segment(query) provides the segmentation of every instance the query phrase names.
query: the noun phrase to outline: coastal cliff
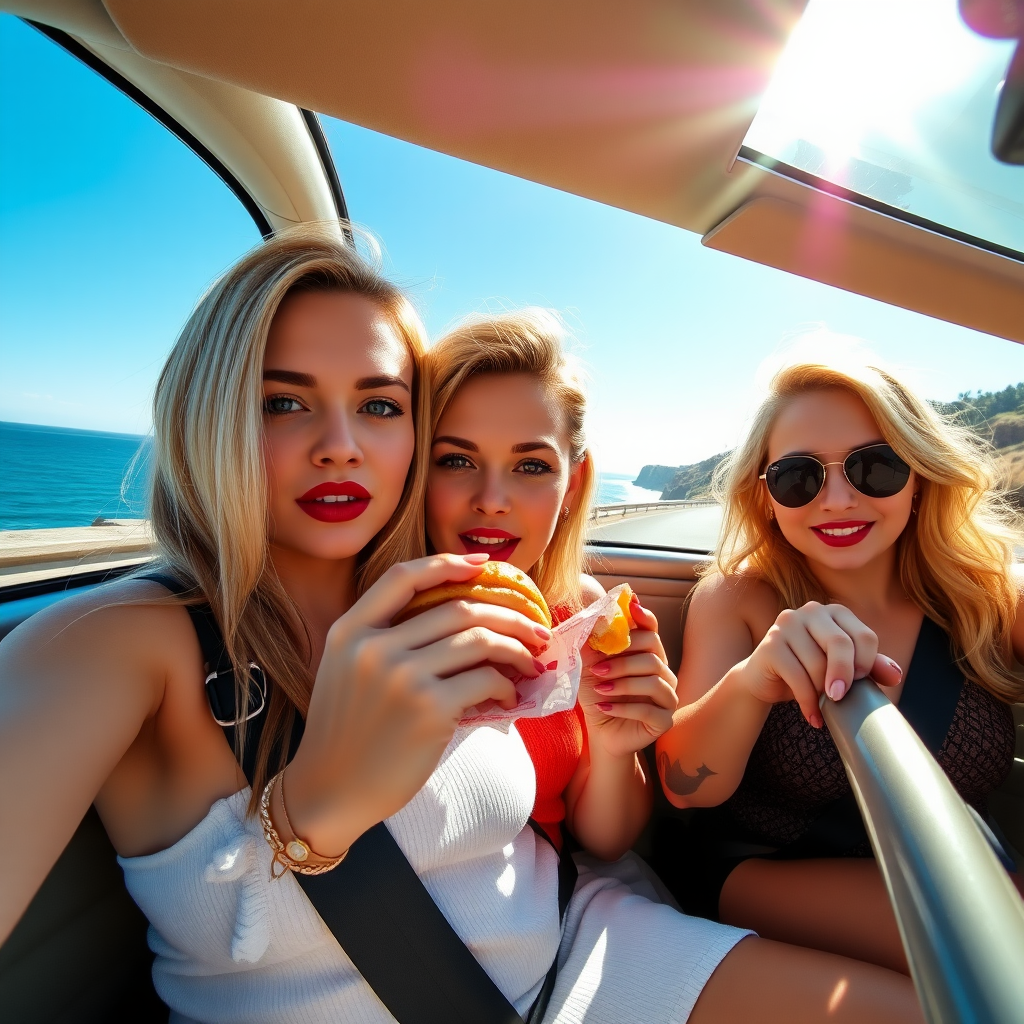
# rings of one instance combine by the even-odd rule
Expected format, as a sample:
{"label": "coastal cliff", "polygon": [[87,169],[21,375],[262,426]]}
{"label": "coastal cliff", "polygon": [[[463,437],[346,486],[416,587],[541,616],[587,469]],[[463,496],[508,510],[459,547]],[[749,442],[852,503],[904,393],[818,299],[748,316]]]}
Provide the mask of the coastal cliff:
{"label": "coastal cliff", "polygon": [[709,497],[712,476],[716,467],[728,453],[721,453],[698,463],[679,467],[663,491],[661,500],[682,500]]}
{"label": "coastal cliff", "polygon": [[657,465],[645,465],[634,482],[636,486],[662,491],[660,500],[681,500],[706,497],[709,490],[712,473],[726,453],[722,453],[695,464],[672,467]]}
{"label": "coastal cliff", "polygon": [[646,465],[641,470],[633,484],[639,487],[651,490],[663,490],[677,472],[680,467],[674,467],[655,465]]}

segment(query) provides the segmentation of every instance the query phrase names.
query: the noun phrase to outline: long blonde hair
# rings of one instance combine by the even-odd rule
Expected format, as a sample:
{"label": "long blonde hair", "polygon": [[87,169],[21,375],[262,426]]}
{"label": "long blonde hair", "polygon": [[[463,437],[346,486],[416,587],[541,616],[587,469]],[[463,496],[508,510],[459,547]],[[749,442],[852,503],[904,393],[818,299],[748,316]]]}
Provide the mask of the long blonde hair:
{"label": "long blonde hair", "polygon": [[593,462],[586,446],[584,423],[587,402],[579,374],[564,348],[566,332],[557,316],[541,308],[527,308],[498,315],[471,318],[440,339],[427,355],[433,394],[432,433],[462,387],[475,376],[524,374],[540,380],[562,413],[572,463],[582,465],[582,479],[567,518],[559,517],[551,542],[530,573],[550,605],[574,611],[582,607],[581,575],[583,570],[586,527],[595,481]]}
{"label": "long blonde hair", "polygon": [[771,516],[768,493],[758,478],[767,463],[769,437],[780,411],[798,395],[825,390],[840,390],[860,397],[873,417],[883,438],[916,473],[920,489],[917,510],[896,543],[899,580],[912,601],[952,637],[964,675],[1008,703],[1024,700],[1024,675],[1012,656],[1011,633],[1021,595],[1010,571],[1015,535],[1005,506],[993,489],[998,476],[988,447],[967,429],[943,417],[888,373],[872,366],[842,368],[805,362],[777,372],[746,439],[718,469],[715,487],[724,504],[724,522],[713,569],[725,576],[747,571],[771,585],[779,596],[780,608],[795,608],[810,600],[830,600],[801,553],[791,546]]}
{"label": "long blonde hair", "polygon": [[262,371],[268,331],[284,298],[295,291],[336,291],[365,296],[380,306],[407,347],[415,365],[413,400],[416,448],[401,500],[390,521],[359,558],[356,591],[361,592],[392,564],[424,554],[423,515],[426,458],[429,451],[429,395],[420,375],[426,337],[418,317],[406,297],[360,258],[335,224],[301,226],[278,234],[251,251],[212,285],[184,325],[157,383],[154,404],[153,472],[150,509],[161,560],[173,574],[193,587],[192,602],[208,601],[218,622],[235,671],[238,707],[248,707],[249,661],[259,663],[274,684],[252,782],[254,807],[268,776],[271,751],[278,745],[282,765],[295,712],[307,710],[312,684],[308,632],[300,612],[280,582],[268,554],[269,493],[261,450],[263,411]]}

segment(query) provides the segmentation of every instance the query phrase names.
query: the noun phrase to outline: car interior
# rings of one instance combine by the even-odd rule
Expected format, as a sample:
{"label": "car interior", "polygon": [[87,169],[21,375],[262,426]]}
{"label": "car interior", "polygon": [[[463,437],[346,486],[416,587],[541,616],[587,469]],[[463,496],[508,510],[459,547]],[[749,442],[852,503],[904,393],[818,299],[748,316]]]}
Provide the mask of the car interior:
{"label": "car interior", "polygon": [[[290,224],[348,216],[341,184],[316,114],[327,114],[410,142],[695,232],[707,247],[1005,339],[1024,344],[1024,260],[876,204],[854,201],[844,189],[761,156],[742,144],[780,52],[806,6],[802,0],[561,0],[524,0],[513,6],[461,1],[376,0],[375,4],[191,0],[0,0],[0,10],[22,19],[156,118],[228,185],[264,237]],[[125,891],[111,844],[91,810],[0,954],[0,1018],[18,1022],[166,1021],[168,1012],[152,988],[144,919]],[[591,570],[606,588],[626,581],[658,618],[670,664],[680,662],[684,602],[710,552],[682,537],[672,549],[648,542],[638,515],[635,530],[605,541],[596,530],[589,551]],[[42,571],[0,576],[0,638],[50,602],[140,565],[151,553],[138,550],[112,566],[81,558],[42,564]],[[1017,742],[1013,773],[990,803],[1003,846],[1024,870],[1024,704],[1014,707]],[[628,86],[598,73],[608,63],[631,72]],[[834,259],[816,259],[807,237],[826,243]],[[686,818],[660,798],[655,814]],[[684,85],[667,102],[667,83]]]}

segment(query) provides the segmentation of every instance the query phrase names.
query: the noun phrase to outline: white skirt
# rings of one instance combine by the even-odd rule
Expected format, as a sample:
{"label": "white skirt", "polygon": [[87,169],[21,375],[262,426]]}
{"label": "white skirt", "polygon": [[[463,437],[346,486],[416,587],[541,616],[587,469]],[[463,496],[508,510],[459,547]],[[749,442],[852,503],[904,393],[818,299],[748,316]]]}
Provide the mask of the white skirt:
{"label": "white skirt", "polygon": [[578,858],[579,881],[566,913],[555,987],[544,1020],[545,1024],[666,1024],[686,1021],[700,993],[719,963],[742,938],[755,933],[682,914],[668,905],[651,901],[618,880],[620,876],[632,884],[629,874],[637,869],[621,862],[605,867],[583,857]]}

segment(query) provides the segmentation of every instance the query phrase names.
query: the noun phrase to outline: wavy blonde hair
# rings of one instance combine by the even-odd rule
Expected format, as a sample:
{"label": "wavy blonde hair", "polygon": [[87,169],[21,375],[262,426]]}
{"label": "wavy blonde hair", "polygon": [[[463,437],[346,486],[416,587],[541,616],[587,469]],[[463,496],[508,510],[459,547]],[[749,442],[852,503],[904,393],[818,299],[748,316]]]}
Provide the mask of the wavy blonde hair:
{"label": "wavy blonde hair", "polygon": [[567,518],[559,518],[552,539],[530,574],[550,605],[575,611],[584,605],[581,586],[586,528],[595,482],[594,463],[586,447],[585,428],[586,397],[579,372],[565,350],[566,331],[557,315],[541,308],[527,308],[498,315],[471,318],[441,338],[430,351],[427,362],[432,390],[431,435],[463,386],[476,376],[523,374],[540,379],[561,411],[572,463],[582,464],[582,479]]}
{"label": "wavy blonde hair", "polygon": [[1021,595],[1011,573],[1013,546],[1020,539],[1010,526],[1009,511],[994,489],[998,477],[989,447],[965,428],[939,414],[888,373],[872,366],[843,368],[805,362],[779,370],[745,440],[717,469],[715,487],[724,504],[724,527],[712,570],[726,576],[749,571],[776,589],[782,607],[795,608],[810,600],[830,600],[803,557],[784,537],[770,512],[769,496],[759,477],[767,463],[769,438],[780,411],[798,395],[826,390],[841,390],[861,398],[871,414],[883,438],[916,473],[919,486],[918,508],[896,543],[899,580],[913,602],[952,637],[963,674],[1007,703],[1024,700],[1024,673],[1014,660],[1010,638]]}
{"label": "wavy blonde hair", "polygon": [[252,808],[269,776],[272,750],[279,749],[278,767],[283,765],[295,712],[306,713],[313,682],[308,631],[300,613],[277,576],[268,551],[269,494],[261,447],[263,424],[263,364],[269,329],[284,298],[298,291],[333,291],[364,296],[378,305],[409,350],[415,369],[412,404],[416,437],[415,451],[401,500],[385,528],[358,558],[357,592],[361,592],[394,563],[423,555],[425,470],[429,443],[429,389],[422,385],[421,364],[426,347],[425,332],[409,300],[347,245],[338,223],[302,226],[282,232],[252,250],[212,285],[187,320],[159,378],[154,399],[153,471],[150,508],[161,560],[171,573],[192,586],[191,603],[208,602],[216,617],[235,671],[238,707],[248,707],[249,661],[257,662],[274,682],[267,720],[257,752]]}

